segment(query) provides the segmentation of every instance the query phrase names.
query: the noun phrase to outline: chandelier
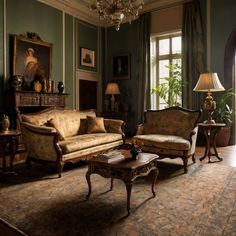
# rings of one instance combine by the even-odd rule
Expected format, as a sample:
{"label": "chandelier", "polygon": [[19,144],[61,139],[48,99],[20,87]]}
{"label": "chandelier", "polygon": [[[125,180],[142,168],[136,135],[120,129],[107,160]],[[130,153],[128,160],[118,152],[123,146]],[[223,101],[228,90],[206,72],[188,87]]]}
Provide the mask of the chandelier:
{"label": "chandelier", "polygon": [[96,11],[101,19],[103,19],[110,22],[111,24],[115,26],[115,27],[118,32],[120,28],[120,24],[125,20],[129,21],[131,24],[131,21],[137,19],[139,14],[139,10],[143,8],[144,2],[143,0],[92,0],[92,2],[90,6],[90,9]]}

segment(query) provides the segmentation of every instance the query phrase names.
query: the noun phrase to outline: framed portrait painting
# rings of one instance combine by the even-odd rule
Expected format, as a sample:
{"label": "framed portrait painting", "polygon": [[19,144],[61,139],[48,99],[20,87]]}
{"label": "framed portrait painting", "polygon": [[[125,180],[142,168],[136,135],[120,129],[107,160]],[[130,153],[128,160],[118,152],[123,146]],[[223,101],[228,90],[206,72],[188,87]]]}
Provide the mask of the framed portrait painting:
{"label": "framed portrait painting", "polygon": [[94,68],[95,66],[95,51],[93,50],[81,47],[80,58],[81,56],[80,60],[80,64],[83,66],[91,67]]}
{"label": "framed portrait painting", "polygon": [[28,90],[33,90],[34,83],[38,81],[43,84],[44,81],[51,78],[52,58],[52,44],[38,40],[33,39],[22,36],[15,35],[14,38],[13,62],[13,75],[19,75],[23,76],[23,89]]}
{"label": "framed portrait painting", "polygon": [[112,56],[112,79],[130,79],[130,55],[128,54],[120,54],[122,55],[118,55]]}

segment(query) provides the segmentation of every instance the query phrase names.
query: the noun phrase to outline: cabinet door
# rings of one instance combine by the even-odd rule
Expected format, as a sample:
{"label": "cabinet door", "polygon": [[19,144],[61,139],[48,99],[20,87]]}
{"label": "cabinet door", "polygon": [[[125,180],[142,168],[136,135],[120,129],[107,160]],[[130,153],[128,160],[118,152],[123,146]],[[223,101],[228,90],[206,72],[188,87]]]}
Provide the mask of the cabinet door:
{"label": "cabinet door", "polygon": [[97,82],[95,81],[80,80],[79,85],[79,108],[80,110],[93,109],[97,110]]}

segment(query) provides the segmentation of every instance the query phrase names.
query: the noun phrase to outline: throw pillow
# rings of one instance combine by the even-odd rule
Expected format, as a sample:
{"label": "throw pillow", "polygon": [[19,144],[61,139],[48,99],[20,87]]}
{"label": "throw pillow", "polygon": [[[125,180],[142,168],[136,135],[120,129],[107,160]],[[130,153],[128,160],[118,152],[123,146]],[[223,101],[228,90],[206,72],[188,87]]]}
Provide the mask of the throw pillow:
{"label": "throw pillow", "polygon": [[87,118],[88,128],[87,133],[105,133],[107,132],[104,125],[104,118],[100,117],[95,117],[87,116]]}
{"label": "throw pillow", "polygon": [[64,134],[62,129],[60,129],[60,125],[56,120],[52,119],[48,120],[45,124],[47,126],[55,128],[57,132],[59,135],[59,140],[65,140]]}

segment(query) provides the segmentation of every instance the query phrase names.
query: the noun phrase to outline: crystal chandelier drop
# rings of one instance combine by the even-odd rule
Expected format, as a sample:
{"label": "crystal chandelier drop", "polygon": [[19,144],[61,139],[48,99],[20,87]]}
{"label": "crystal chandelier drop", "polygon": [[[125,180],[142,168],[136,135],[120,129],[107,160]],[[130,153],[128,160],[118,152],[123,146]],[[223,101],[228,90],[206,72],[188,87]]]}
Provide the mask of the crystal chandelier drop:
{"label": "crystal chandelier drop", "polygon": [[92,4],[91,2],[90,7],[91,10],[95,10],[98,14],[100,18],[108,21],[113,25],[114,25],[117,31],[118,31],[123,20],[126,20],[130,22],[135,19],[138,18],[139,14],[139,10],[143,8],[144,2],[143,0],[92,0]]}

